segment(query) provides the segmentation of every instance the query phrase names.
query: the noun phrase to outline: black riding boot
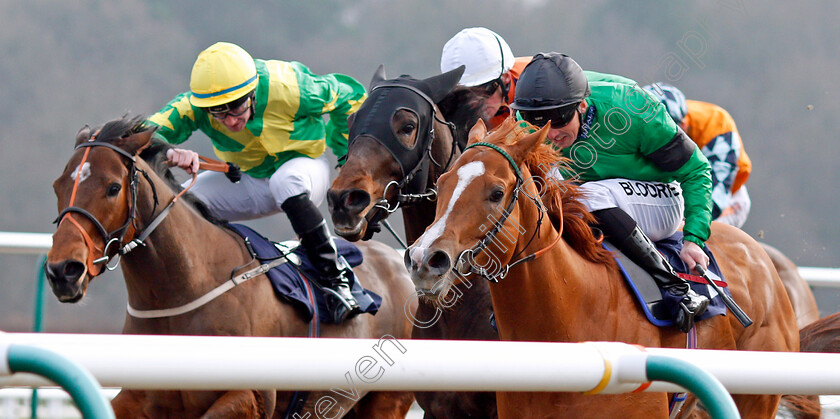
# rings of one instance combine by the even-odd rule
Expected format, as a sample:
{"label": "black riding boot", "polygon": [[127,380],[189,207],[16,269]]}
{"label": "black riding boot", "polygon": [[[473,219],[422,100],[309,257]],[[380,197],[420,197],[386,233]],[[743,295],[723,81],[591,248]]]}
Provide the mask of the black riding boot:
{"label": "black riding boot", "polygon": [[358,302],[351,293],[348,275],[350,268],[344,259],[338,255],[336,247],[325,221],[316,207],[309,198],[308,194],[302,194],[287,199],[281,206],[291,221],[293,228],[300,238],[300,242],[310,260],[321,275],[318,281],[326,295],[334,323],[339,323],[360,313]]}
{"label": "black riding boot", "polygon": [[605,233],[622,252],[634,262],[651,274],[659,287],[678,297],[682,297],[680,301],[676,319],[677,327],[686,334],[693,325],[695,317],[701,315],[707,308],[710,301],[707,297],[697,294],[691,289],[687,281],[679,277],[670,264],[659,252],[651,241],[638,226],[634,220],[622,210],[617,208],[613,208],[593,212]]}

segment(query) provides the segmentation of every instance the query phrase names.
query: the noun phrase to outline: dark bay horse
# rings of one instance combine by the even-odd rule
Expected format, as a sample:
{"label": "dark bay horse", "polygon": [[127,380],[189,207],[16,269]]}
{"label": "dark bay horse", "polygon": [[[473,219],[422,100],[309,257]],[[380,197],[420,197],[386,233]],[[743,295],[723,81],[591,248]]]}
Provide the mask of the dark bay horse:
{"label": "dark bay horse", "polygon": [[[45,268],[53,293],[61,302],[77,302],[83,298],[90,283],[101,271],[103,264],[116,258],[118,250],[127,250],[121,261],[130,307],[139,310],[166,309],[185,305],[228,282],[233,274],[249,270],[255,265],[241,238],[229,229],[200,214],[201,206],[174,199],[180,189],[166,167],[164,153],[145,150],[154,157],[148,162],[136,156],[151,144],[152,131],[142,125],[142,117],[110,121],[93,135],[86,126],[76,136],[76,147],[63,172],[53,184],[61,215]],[[311,326],[298,309],[277,299],[268,278],[261,275],[230,289],[204,305],[182,314],[153,318],[126,317],[123,333],[140,334],[277,336],[307,337]],[[292,392],[254,391],[158,391],[124,390],[112,402],[119,417],[177,418],[282,417],[292,396]],[[383,297],[383,303],[376,316],[360,315],[340,325],[322,324],[320,337],[382,338],[386,334],[402,340],[410,337],[411,324],[403,313],[404,305],[416,297],[397,251],[381,243],[369,242],[358,245],[364,254],[364,263],[353,270],[364,286]],[[305,404],[303,412],[310,412],[320,397],[330,393],[337,404],[322,414],[337,418],[353,407],[359,417],[403,418],[414,400],[411,393],[372,392],[354,400],[327,392],[311,392]],[[136,238],[142,238],[143,245],[130,250],[126,245]],[[158,218],[169,202],[173,202],[165,218]]]}
{"label": "dark bay horse", "polygon": [[[469,89],[455,86],[463,70],[457,70],[423,80],[414,79],[407,76],[388,80],[381,66],[375,73],[370,85],[370,97],[350,119],[350,143],[346,160],[328,193],[329,206],[336,233],[351,241],[371,236],[374,222],[399,206],[402,210],[407,242],[412,244],[434,220],[435,203],[433,195],[426,194],[460,154],[459,145],[463,148],[470,127],[478,120],[483,98],[472,93]],[[481,281],[469,288],[465,287],[445,303],[448,307],[443,309],[431,304],[421,303],[414,314],[408,313],[414,325],[413,338],[426,339],[499,340],[489,321],[492,310],[488,286]],[[496,418],[495,392],[417,392],[416,397],[427,418]],[[422,189],[405,180],[415,165],[427,165],[414,176],[425,176]],[[403,184],[407,186],[401,190],[395,186]],[[402,147],[407,151],[400,156]]]}
{"label": "dark bay horse", "polygon": [[[472,273],[499,281],[489,286],[501,340],[578,342],[585,341],[619,341],[655,347],[685,347],[687,336],[673,327],[661,328],[652,325],[639,310],[609,251],[602,248],[589,227],[593,217],[577,199],[580,190],[570,181],[548,181],[548,172],[559,159],[550,145],[544,143],[548,128],[538,131],[509,119],[489,135],[481,121],[470,132],[468,148],[439,180],[435,222],[406,252],[406,264],[418,289],[432,300],[464,281],[483,281]],[[799,339],[793,310],[773,264],[757,242],[737,228],[714,222],[708,245],[713,249],[733,296],[758,327],[743,328],[733,316],[716,316],[697,324],[698,347],[709,349],[798,351]],[[537,417],[600,417],[645,418],[669,416],[667,398],[665,393],[641,393],[610,395],[586,395],[578,393],[518,393],[497,393],[500,418]],[[779,395],[737,395],[733,396],[743,418],[772,418],[779,403]]]}
{"label": "dark bay horse", "polygon": [[[840,353],[840,313],[836,313],[817,320],[800,329],[800,352]],[[819,419],[822,415],[818,396],[786,396],[782,401],[797,419]]]}
{"label": "dark bay horse", "polygon": [[800,330],[801,348],[801,352],[815,352],[840,353],[840,313],[835,313],[818,320],[808,325]]}

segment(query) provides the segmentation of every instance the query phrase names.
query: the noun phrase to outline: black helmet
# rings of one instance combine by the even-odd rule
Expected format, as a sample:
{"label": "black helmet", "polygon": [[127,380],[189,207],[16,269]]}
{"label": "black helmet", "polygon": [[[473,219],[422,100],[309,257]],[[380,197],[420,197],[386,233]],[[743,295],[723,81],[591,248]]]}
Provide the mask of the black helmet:
{"label": "black helmet", "polygon": [[515,100],[509,107],[516,110],[545,110],[577,104],[590,94],[590,89],[582,68],[571,58],[564,54],[552,52],[536,54],[525,68],[516,83]]}

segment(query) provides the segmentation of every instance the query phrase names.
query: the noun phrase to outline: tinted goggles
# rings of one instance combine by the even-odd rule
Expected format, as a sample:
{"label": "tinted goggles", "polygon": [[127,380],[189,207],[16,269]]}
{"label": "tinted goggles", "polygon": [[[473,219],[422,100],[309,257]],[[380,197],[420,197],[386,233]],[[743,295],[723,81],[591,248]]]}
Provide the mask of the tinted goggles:
{"label": "tinted goggles", "polygon": [[578,108],[578,103],[560,108],[556,108],[541,110],[518,110],[524,120],[536,126],[543,126],[546,122],[551,121],[551,128],[560,128],[568,124],[574,117]]}
{"label": "tinted goggles", "polygon": [[249,95],[244,98],[244,100],[240,99],[230,103],[206,109],[209,114],[214,118],[218,120],[223,120],[229,116],[238,117],[242,115],[250,109],[252,96]]}

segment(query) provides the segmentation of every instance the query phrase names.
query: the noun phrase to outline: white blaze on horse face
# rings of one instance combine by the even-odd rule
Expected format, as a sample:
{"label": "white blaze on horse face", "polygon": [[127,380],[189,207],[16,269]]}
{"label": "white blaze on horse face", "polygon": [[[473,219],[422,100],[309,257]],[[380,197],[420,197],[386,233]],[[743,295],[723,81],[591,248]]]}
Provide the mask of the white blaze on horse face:
{"label": "white blaze on horse face", "polygon": [[90,166],[90,162],[86,162],[81,165],[81,168],[77,167],[71,174],[70,177],[75,181],[77,176],[79,176],[79,184],[85,180],[89,177],[91,173]]}
{"label": "white blaze on horse face", "polygon": [[480,161],[477,161],[466,164],[457,170],[458,182],[443,216],[434,223],[420,238],[415,246],[411,250],[410,256],[416,264],[421,264],[424,252],[435,240],[439,238],[445,229],[447,220],[456,202],[472,180],[484,174],[485,170],[484,163]]}

